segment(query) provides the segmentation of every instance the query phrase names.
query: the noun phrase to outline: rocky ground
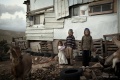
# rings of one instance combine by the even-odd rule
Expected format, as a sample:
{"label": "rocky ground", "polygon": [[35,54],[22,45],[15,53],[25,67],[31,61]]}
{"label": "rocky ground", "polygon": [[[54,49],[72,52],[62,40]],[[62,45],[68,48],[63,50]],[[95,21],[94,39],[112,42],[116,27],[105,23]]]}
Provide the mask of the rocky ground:
{"label": "rocky ground", "polygon": [[[33,59],[32,62],[33,62],[31,76],[31,80],[59,80],[60,76],[60,71],[65,68],[80,68],[81,66],[81,62],[79,61],[74,61],[73,60],[74,64],[73,66],[63,65],[58,65],[58,63],[55,59],[43,57],[39,57],[33,56],[32,59]],[[13,76],[12,76],[10,71],[11,67],[11,61],[3,61],[1,62],[0,63],[0,80],[13,80]],[[104,76],[109,76],[109,75],[102,72],[98,69],[90,70],[92,69],[85,69],[83,73],[83,77],[82,75],[81,80],[86,80],[86,78],[91,78],[91,80],[97,80],[92,78],[95,78],[95,75],[96,75],[99,76],[103,75]],[[27,76],[25,80],[29,80],[29,79]],[[92,65],[96,63],[94,63],[90,63],[90,65]],[[93,72],[94,70],[94,74],[96,74],[94,75],[93,76]],[[97,64],[98,66],[100,65],[98,64]],[[97,65],[93,65],[95,66]],[[101,78],[100,80],[102,80]]]}

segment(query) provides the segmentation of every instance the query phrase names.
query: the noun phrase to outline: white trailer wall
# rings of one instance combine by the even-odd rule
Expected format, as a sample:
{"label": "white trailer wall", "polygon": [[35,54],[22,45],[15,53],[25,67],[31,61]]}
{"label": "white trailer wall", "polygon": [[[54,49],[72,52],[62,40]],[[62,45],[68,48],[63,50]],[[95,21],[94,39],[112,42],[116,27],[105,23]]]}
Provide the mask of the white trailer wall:
{"label": "white trailer wall", "polygon": [[67,34],[68,36],[68,31],[69,29],[73,29],[74,31],[74,35],[76,39],[77,40],[81,40],[81,36],[82,37],[84,32],[84,28],[89,28],[91,31],[91,35],[92,35],[94,39],[103,38],[103,35],[107,34],[111,34],[116,33],[118,32],[117,21],[117,14],[115,13],[113,14],[106,14],[102,15],[90,16],[87,17],[87,21],[83,23],[72,23],[72,19],[65,19],[64,28],[62,29],[54,29],[54,39],[66,39]]}

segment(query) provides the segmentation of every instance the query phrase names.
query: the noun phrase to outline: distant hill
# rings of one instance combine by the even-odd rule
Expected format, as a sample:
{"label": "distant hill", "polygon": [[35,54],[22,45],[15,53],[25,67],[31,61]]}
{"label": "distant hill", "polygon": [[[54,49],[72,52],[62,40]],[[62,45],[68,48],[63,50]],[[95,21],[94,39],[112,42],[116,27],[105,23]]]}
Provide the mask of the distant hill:
{"label": "distant hill", "polygon": [[11,42],[13,37],[25,37],[25,32],[18,32],[6,30],[1,30],[0,28],[0,41],[4,39],[5,40],[6,40],[10,43]]}

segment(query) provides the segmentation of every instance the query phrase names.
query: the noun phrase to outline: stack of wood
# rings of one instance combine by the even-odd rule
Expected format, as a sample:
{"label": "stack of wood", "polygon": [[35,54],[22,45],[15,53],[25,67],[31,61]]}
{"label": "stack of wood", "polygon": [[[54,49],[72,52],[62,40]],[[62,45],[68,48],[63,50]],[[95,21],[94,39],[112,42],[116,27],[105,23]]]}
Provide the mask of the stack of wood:
{"label": "stack of wood", "polygon": [[[94,48],[98,49],[98,52],[96,53],[101,54],[103,53],[103,40],[101,39],[94,39],[93,42]],[[76,41],[77,46],[79,51],[81,51],[81,41]]]}
{"label": "stack of wood", "polygon": [[46,52],[51,53],[53,53],[53,47],[52,42],[48,41],[41,41],[40,43],[41,51],[42,53]]}
{"label": "stack of wood", "polygon": [[[116,51],[118,50],[118,48],[114,43],[112,40],[113,37],[117,37],[119,41],[120,39],[120,33],[115,34],[103,35],[103,36],[105,40],[105,52],[104,56],[108,56],[112,54]],[[108,41],[108,39],[109,39],[109,40]],[[111,40],[110,41],[110,39],[111,39]]]}

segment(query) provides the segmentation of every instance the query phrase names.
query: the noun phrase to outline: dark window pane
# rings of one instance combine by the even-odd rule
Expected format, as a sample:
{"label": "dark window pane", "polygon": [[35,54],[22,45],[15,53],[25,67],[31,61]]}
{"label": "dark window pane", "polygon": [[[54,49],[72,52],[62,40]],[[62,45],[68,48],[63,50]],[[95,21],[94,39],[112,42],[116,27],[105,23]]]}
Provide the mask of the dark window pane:
{"label": "dark window pane", "polygon": [[79,16],[79,10],[80,12],[79,7],[74,7],[73,10],[73,16]]}
{"label": "dark window pane", "polygon": [[40,24],[40,15],[36,15],[34,18],[34,23],[36,24]]}
{"label": "dark window pane", "polygon": [[93,12],[101,12],[101,5],[97,5],[99,6],[93,6]]}
{"label": "dark window pane", "polygon": [[102,7],[102,11],[108,11],[112,9],[112,5],[111,7],[112,4],[110,3],[108,4],[103,4]]}

